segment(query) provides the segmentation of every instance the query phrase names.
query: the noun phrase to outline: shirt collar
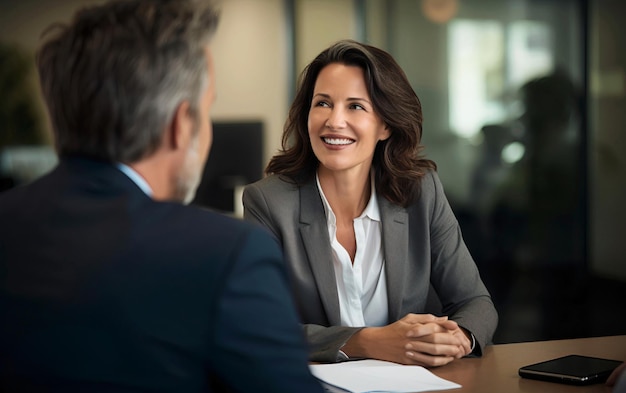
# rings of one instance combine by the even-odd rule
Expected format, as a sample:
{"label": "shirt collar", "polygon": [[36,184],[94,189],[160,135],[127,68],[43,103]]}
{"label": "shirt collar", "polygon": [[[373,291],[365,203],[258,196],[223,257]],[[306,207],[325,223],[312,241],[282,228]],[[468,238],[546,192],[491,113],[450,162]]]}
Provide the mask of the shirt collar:
{"label": "shirt collar", "polygon": [[[371,187],[370,198],[362,214],[358,218],[368,217],[372,220],[377,221],[381,221],[380,215],[380,211],[377,199],[374,176],[372,172],[371,179]],[[331,224],[336,225],[336,217],[333,212],[328,201],[325,196],[320,183],[318,174],[316,172],[316,182],[319,193],[320,193],[327,218],[327,221]]]}
{"label": "shirt collar", "polygon": [[147,196],[152,197],[153,193],[151,188],[144,178],[142,176],[129,166],[122,163],[116,163],[116,167],[134,182]]}
{"label": "shirt collar", "polygon": [[375,221],[381,221],[380,212],[377,195],[376,193],[375,182],[373,172],[371,178],[371,186],[370,199],[361,217],[365,217],[366,216]]}

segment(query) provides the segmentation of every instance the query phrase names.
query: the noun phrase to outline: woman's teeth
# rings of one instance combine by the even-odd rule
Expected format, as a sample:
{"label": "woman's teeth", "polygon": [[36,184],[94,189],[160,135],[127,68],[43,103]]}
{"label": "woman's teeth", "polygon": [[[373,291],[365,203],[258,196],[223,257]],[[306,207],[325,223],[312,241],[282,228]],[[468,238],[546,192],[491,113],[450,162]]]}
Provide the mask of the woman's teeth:
{"label": "woman's teeth", "polygon": [[347,145],[355,142],[351,139],[343,138],[322,138],[325,143],[333,145]]}

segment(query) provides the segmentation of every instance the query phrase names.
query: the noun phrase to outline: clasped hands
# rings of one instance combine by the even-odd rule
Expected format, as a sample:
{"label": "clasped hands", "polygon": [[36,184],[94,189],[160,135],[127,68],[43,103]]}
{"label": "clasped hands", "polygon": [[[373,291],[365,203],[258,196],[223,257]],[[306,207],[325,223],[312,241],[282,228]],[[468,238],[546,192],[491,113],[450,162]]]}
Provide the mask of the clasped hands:
{"label": "clasped hands", "polygon": [[391,324],[381,327],[368,327],[364,328],[351,337],[342,349],[349,357],[360,357],[390,361],[402,364],[411,364],[429,367],[445,365],[456,359],[466,356],[471,352],[471,340],[466,332],[459,327],[457,323],[445,317],[437,317],[431,314],[407,314],[405,317]]}

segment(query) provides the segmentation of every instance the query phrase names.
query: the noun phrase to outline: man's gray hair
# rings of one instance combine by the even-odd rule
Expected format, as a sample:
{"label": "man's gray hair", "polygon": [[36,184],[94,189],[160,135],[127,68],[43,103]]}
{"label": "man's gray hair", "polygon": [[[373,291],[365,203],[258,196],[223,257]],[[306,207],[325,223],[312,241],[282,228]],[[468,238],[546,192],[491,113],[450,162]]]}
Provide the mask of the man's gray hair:
{"label": "man's gray hair", "polygon": [[110,161],[131,163],[150,155],[159,147],[165,128],[172,122],[175,111],[183,101],[189,101],[191,114],[197,118],[201,94],[208,83],[205,51],[217,27],[219,14],[214,1],[204,0],[118,0],[80,10],[69,25],[53,25],[44,33],[48,39],[37,53],[37,62],[42,90],[47,103],[55,137],[55,144],[59,155],[80,155]]}

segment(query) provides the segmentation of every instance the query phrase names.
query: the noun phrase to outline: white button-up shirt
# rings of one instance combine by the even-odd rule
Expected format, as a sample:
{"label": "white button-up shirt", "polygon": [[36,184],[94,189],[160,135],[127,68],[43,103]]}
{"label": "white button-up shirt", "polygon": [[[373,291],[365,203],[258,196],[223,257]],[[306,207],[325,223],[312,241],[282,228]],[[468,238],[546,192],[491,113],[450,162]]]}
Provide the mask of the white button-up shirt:
{"label": "white button-up shirt", "polygon": [[386,280],[382,242],[382,227],[379,207],[377,202],[373,176],[371,183],[371,194],[369,202],[361,215],[353,220],[356,242],[356,254],[353,264],[347,251],[338,241],[336,235],[337,230],[336,217],[322,190],[318,177],[316,176],[317,186],[322,197],[327,219],[328,232],[333,253],[332,257],[339,299],[341,322],[342,326],[360,327],[367,326],[383,326],[388,324],[388,310]]}

